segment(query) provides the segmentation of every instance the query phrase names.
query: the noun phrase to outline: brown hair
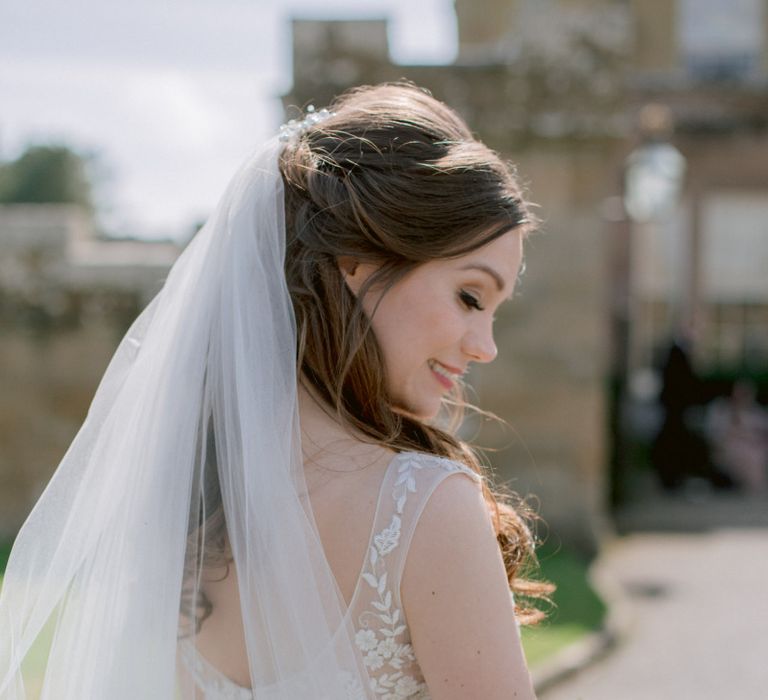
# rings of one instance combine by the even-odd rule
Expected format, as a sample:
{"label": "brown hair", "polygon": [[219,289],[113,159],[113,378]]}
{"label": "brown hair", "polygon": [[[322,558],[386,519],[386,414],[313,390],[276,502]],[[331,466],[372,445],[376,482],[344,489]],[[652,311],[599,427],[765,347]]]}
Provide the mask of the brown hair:
{"label": "brown hair", "polygon": [[[450,431],[397,412],[388,394],[383,357],[360,300],[373,286],[386,290],[421,263],[467,254],[513,229],[527,232],[536,224],[509,165],[474,137],[456,112],[412,84],[401,82],[349,90],[329,105],[332,115],[286,145],[279,163],[284,182],[287,242],[286,276],[295,311],[299,336],[298,363],[303,378],[337,418],[376,442],[398,451],[423,451],[461,461],[479,473],[483,472],[477,453]],[[535,562],[534,544],[527,518],[531,514],[517,497],[504,497],[484,483],[484,492],[500,545],[511,589],[518,595],[518,615],[523,622],[535,622],[544,614],[520,598],[545,598],[552,588],[549,584],[521,579],[521,565]],[[345,285],[337,260],[345,255],[378,266],[356,297]],[[458,425],[466,405],[459,391],[445,403],[452,415],[451,425]]]}

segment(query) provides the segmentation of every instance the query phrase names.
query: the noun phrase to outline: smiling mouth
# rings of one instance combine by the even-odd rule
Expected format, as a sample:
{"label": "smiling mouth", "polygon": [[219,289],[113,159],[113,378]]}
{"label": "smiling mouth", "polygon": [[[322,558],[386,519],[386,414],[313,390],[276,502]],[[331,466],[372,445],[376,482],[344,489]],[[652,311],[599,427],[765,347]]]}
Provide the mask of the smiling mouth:
{"label": "smiling mouth", "polygon": [[434,360],[429,360],[428,364],[433,373],[441,384],[448,389],[452,388],[461,375],[451,372],[438,362]]}

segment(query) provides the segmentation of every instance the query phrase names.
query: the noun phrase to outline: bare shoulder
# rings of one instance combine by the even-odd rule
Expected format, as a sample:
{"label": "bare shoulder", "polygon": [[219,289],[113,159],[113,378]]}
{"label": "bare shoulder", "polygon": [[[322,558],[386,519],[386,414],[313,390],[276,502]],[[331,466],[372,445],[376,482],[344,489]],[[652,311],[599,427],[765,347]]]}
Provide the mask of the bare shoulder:
{"label": "bare shoulder", "polygon": [[534,697],[523,653],[504,566],[480,483],[460,470],[441,481],[427,502],[417,525],[408,553],[401,583],[401,594],[416,656],[434,700],[472,697],[529,699]]}
{"label": "bare shoulder", "polygon": [[[410,594],[419,593],[424,582],[433,581],[440,584],[434,593],[435,597],[451,583],[447,575],[466,570],[472,563],[483,564],[483,571],[473,571],[483,579],[485,574],[503,572],[503,565],[480,483],[462,471],[458,471],[440,482],[428,500],[418,521],[407,557],[402,585],[403,601],[407,607]],[[494,564],[501,566],[500,571]],[[434,597],[430,589],[430,598]]]}

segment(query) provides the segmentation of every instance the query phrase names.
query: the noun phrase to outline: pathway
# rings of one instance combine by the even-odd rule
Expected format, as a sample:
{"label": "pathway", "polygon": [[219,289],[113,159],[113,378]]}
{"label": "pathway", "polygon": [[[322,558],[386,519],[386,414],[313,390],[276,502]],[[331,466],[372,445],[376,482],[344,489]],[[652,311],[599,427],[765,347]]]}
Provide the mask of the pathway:
{"label": "pathway", "polygon": [[617,647],[606,658],[538,696],[542,700],[768,700],[768,498],[760,497],[715,496],[702,492],[686,498],[659,496],[641,502],[620,516],[619,528],[629,532],[607,545],[599,563],[599,574],[614,582],[623,594],[619,614],[624,620],[622,637]]}

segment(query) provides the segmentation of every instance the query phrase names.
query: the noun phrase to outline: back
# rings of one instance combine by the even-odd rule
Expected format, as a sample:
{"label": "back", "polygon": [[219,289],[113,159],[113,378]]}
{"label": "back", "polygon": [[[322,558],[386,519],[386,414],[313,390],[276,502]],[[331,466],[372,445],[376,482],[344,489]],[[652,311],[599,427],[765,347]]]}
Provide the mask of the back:
{"label": "back", "polygon": [[[453,461],[421,453],[408,452],[395,455],[387,464],[382,479],[380,470],[374,470],[368,475],[352,475],[372,483],[380,478],[377,500],[362,564],[355,577],[352,589],[344,585],[344,579],[349,577],[349,571],[340,571],[332,565],[342,562],[345,550],[347,561],[356,560],[360,532],[349,532],[345,549],[337,532],[346,519],[344,510],[333,513],[334,498],[318,499],[316,510],[320,532],[335,540],[328,553],[334,572],[341,580],[340,587],[349,604],[348,616],[356,645],[368,670],[375,695],[385,699],[428,698],[427,689],[411,644],[411,637],[401,598],[400,585],[410,543],[420,516],[430,496],[438,485],[449,476],[459,473],[479,483],[480,477],[465,466]],[[239,605],[235,575],[230,575],[223,580],[209,583],[205,589],[214,604],[214,611],[203,627],[197,643],[203,657],[189,649],[184,662],[206,700],[251,697],[246,688],[248,675],[239,615]],[[336,520],[336,532],[331,534],[330,520]],[[362,522],[363,514],[359,512],[351,521]],[[361,491],[359,500],[365,505],[366,499]],[[329,544],[323,535],[324,548]]]}

